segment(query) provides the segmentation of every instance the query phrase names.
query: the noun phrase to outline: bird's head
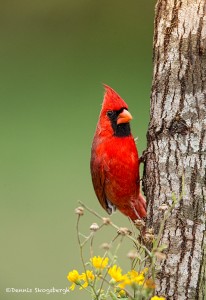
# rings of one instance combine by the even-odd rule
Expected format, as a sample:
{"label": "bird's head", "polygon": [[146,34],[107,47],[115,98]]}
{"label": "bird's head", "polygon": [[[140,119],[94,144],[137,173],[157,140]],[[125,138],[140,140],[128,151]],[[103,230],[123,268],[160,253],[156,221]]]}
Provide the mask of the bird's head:
{"label": "bird's head", "polygon": [[124,137],[129,136],[131,135],[129,122],[132,118],[132,116],[129,112],[128,110],[128,106],[124,100],[110,87],[108,85],[104,85],[105,89],[105,93],[104,98],[102,105],[102,109],[100,115],[100,124],[101,129],[108,131],[113,135],[119,137]]}

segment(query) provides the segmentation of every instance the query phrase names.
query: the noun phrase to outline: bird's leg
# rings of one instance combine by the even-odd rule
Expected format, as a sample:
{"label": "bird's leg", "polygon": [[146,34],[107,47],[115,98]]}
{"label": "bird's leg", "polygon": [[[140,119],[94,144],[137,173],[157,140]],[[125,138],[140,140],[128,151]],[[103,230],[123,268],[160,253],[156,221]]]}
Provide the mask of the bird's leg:
{"label": "bird's leg", "polygon": [[152,152],[147,150],[147,149],[145,150],[144,150],[142,154],[139,158],[139,164],[144,163],[146,160],[147,155],[151,153]]}

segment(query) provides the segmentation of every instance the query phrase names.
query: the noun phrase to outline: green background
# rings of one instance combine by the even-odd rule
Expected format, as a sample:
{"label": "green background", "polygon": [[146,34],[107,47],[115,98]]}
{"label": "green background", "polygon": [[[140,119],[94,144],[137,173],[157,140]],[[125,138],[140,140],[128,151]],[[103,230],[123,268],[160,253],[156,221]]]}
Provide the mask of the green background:
{"label": "green background", "polygon": [[[81,296],[84,300],[90,298],[82,291],[73,292],[66,295],[60,294],[28,294],[6,293],[5,288],[65,288],[71,285],[66,278],[68,271],[74,269],[82,270],[75,229],[76,217],[74,210],[80,200],[102,214],[106,216],[95,197],[90,178],[89,164],[91,143],[98,118],[103,96],[103,83],[110,85],[125,99],[134,118],[132,124],[133,135],[138,137],[138,148],[140,153],[146,148],[146,134],[149,118],[149,102],[152,72],[152,44],[154,9],[155,1],[135,0],[124,1],[64,0],[10,0],[0,2],[0,140],[0,197],[1,201],[0,230],[1,244],[0,267],[0,299],[60,299],[64,298],[77,299]],[[108,228],[99,234],[96,244],[96,255],[104,253],[99,248],[99,243],[108,241],[116,233]],[[82,232],[88,235],[90,224],[98,220],[93,216],[86,214],[82,220]],[[111,219],[119,225],[129,226],[128,220],[118,212]],[[121,266],[127,268],[128,264],[123,246],[121,252]],[[89,251],[85,249],[85,257]]]}

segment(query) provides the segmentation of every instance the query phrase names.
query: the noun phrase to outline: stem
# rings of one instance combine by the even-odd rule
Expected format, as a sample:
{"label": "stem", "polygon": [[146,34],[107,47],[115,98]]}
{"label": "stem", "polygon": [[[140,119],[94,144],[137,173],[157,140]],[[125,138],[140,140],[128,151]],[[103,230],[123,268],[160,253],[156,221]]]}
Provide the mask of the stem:
{"label": "stem", "polygon": [[87,237],[85,239],[82,243],[81,245],[82,249],[84,246],[93,235],[93,231],[92,233],[89,233],[91,234]]}
{"label": "stem", "polygon": [[[105,273],[103,278],[102,279],[102,280],[99,291],[98,295],[100,295],[101,291],[103,287],[104,282],[109,270],[109,268],[107,268],[107,271]],[[116,248],[115,252],[113,258],[114,256],[115,257],[123,240],[124,237],[122,235],[122,237]],[[118,235],[111,241],[113,242],[119,235]],[[114,257],[112,261],[111,264],[112,265],[114,261],[114,259]],[[109,251],[106,251],[104,256],[105,257],[107,252]]]}
{"label": "stem", "polygon": [[[87,277],[86,271],[86,267],[83,256],[83,251],[82,251],[84,243],[83,242],[83,246],[81,243],[79,231],[79,225],[80,219],[80,215],[78,215],[76,227],[77,232],[77,236],[78,242],[80,249],[80,255],[83,266],[86,276]],[[88,281],[88,278],[87,279]]]}
{"label": "stem", "polygon": [[94,236],[94,232],[92,232],[92,234],[90,244],[90,256],[92,259],[93,255],[93,246]]}
{"label": "stem", "polygon": [[[79,230],[80,216],[81,215],[78,215],[76,227],[77,232],[77,236],[78,242],[80,249],[80,255],[84,270],[87,282],[89,283],[89,281],[86,270],[86,265],[84,261],[83,254],[83,250],[84,242],[82,245],[81,243]],[[98,296],[93,286],[91,286],[92,289],[94,293],[96,300],[98,300],[98,299],[97,295]]]}
{"label": "stem", "polygon": [[[130,235],[128,234],[126,234],[127,237],[140,247],[144,249],[150,257],[152,256],[151,252],[143,245],[138,242],[138,240],[137,240]],[[93,214],[100,219],[103,220],[103,217],[87,206],[80,201],[79,202],[81,206],[82,206],[91,213]],[[119,227],[110,221],[109,225],[110,225],[117,230],[118,230],[121,228]]]}
{"label": "stem", "polygon": [[80,201],[78,201],[80,205],[91,213],[95,215],[97,217],[102,220],[102,217],[96,212],[90,208]]}

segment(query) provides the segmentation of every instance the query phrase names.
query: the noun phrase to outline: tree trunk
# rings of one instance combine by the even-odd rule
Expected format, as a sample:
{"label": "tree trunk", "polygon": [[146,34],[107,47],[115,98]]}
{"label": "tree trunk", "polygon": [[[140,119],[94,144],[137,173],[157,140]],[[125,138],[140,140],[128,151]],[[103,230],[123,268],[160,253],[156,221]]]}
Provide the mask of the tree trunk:
{"label": "tree trunk", "polygon": [[157,233],[162,219],[162,212],[158,208],[163,204],[171,205],[171,197],[173,192],[178,197],[184,189],[183,198],[179,201],[164,227],[161,243],[167,244],[166,257],[161,263],[161,269],[157,279],[157,295],[163,295],[168,299],[206,299],[205,287],[206,283],[206,251],[205,247],[206,207],[206,0],[159,0],[156,5],[153,50],[154,67],[151,100],[150,122],[147,136],[148,144],[144,171],[143,186],[148,202],[148,214],[147,227],[153,227]]}

